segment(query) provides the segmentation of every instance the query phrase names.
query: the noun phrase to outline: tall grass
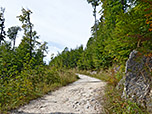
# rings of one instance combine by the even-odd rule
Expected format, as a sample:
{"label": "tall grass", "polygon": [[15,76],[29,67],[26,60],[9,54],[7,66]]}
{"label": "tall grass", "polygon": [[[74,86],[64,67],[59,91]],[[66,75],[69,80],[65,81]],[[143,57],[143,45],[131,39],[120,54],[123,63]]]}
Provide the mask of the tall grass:
{"label": "tall grass", "polygon": [[115,86],[116,86],[119,81],[120,81],[124,74],[121,72],[120,72],[116,74],[114,70],[112,68],[106,69],[104,69],[106,70],[102,69],[99,71],[95,73],[91,72],[93,71],[81,70],[76,70],[74,71],[82,74],[89,75],[89,76],[97,78],[106,82],[110,85]]}
{"label": "tall grass", "polygon": [[110,114],[148,114],[148,112],[143,108],[135,103],[132,102],[128,100],[126,100],[122,98],[121,97],[123,90],[123,86],[120,90],[116,89],[116,87],[118,83],[123,77],[125,75],[123,71],[124,71],[124,66],[121,66],[120,70],[117,72],[112,68],[107,69],[105,70],[101,69],[101,70],[95,73],[92,73],[92,71],[88,71],[84,70],[85,71],[81,71],[75,70],[79,73],[84,74],[97,78],[106,82],[107,82],[107,84],[105,88],[104,103],[102,101],[102,104],[100,105],[104,106],[105,112],[105,113]]}
{"label": "tall grass", "polygon": [[121,98],[122,92],[122,90],[117,90],[115,87],[108,84],[105,89],[104,104],[103,103],[105,111],[108,114],[148,114],[148,112],[146,110],[135,103],[131,102],[132,101],[126,100]]}
{"label": "tall grass", "polygon": [[47,68],[43,66],[39,66],[41,67],[37,67],[37,69],[26,69],[21,72],[20,75],[19,75],[15,77],[11,77],[10,76],[9,81],[2,82],[2,78],[0,81],[0,113],[8,113],[8,111],[16,108],[27,103],[31,100],[41,96],[45,94],[50,91],[57,89],[57,88],[62,86],[67,85],[67,84],[77,80],[77,76],[73,73],[69,71],[61,69],[51,68]]}

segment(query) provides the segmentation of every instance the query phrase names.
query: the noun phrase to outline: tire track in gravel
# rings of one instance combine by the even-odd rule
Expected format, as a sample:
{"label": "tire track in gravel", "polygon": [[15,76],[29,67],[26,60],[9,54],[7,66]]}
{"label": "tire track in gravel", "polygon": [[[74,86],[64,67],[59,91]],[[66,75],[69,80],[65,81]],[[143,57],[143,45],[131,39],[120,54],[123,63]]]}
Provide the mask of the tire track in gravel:
{"label": "tire track in gravel", "polygon": [[[101,81],[101,80],[84,75],[78,74],[77,74],[80,78],[79,80],[67,86],[61,88],[53,92],[48,93],[50,94],[45,95],[41,98],[31,101],[29,104],[19,108],[18,110],[12,111],[12,114],[18,114],[16,113],[23,114],[33,113],[50,114],[58,114],[67,113],[74,114],[81,113],[85,114],[96,113],[102,113],[103,108],[101,104],[102,99],[101,101],[103,94],[104,96],[104,87],[106,84],[106,83]],[[98,100],[99,96],[100,93],[100,101]]]}

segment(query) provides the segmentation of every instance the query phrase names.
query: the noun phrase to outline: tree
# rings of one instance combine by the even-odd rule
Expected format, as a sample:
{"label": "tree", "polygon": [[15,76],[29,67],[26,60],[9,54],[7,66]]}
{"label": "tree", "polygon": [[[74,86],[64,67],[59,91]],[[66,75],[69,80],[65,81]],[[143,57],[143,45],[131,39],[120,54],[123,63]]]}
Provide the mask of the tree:
{"label": "tree", "polygon": [[4,41],[5,35],[5,33],[4,28],[5,28],[4,24],[5,20],[4,16],[5,8],[2,8],[1,6],[0,17],[0,44],[1,46],[1,42]]}
{"label": "tree", "polygon": [[97,30],[97,24],[96,13],[96,9],[99,4],[99,1],[101,0],[87,0],[88,3],[92,3],[91,4],[94,10],[93,11],[93,15],[95,19],[95,24],[94,24],[96,36],[97,38],[97,32],[96,34]]}
{"label": "tree", "polygon": [[44,57],[46,57],[45,52],[47,53],[48,45],[47,47],[47,42],[44,42],[44,43],[40,45],[40,46],[36,51],[34,55],[35,55],[36,63],[36,65],[43,65],[44,64],[43,61]]}
{"label": "tree", "polygon": [[[84,50],[82,49],[80,54],[79,55],[76,49],[72,50],[68,50],[67,48],[60,54],[53,58],[51,62],[50,61],[50,65],[64,67],[62,66],[66,66],[66,68],[78,68],[84,70],[99,70],[102,68],[108,68],[114,64],[120,65],[124,65],[129,56],[130,52],[135,49],[141,52],[145,51],[152,50],[152,42],[151,38],[152,34],[152,12],[151,14],[152,8],[152,4],[151,0],[140,0],[142,1],[134,0],[101,0],[102,4],[102,14],[98,24],[98,28],[95,32],[93,32],[92,33],[92,37],[88,40],[86,48]],[[91,3],[94,9],[94,13],[96,13],[96,7],[98,6],[99,2],[98,0],[87,0],[89,4],[90,3]],[[96,21],[96,14],[94,14],[95,18]],[[94,30],[92,26],[92,31],[95,31]],[[95,33],[96,32],[96,36],[95,38]]]}
{"label": "tree", "polygon": [[13,42],[13,49],[15,47],[15,43],[18,32],[19,31],[21,31],[21,28],[18,26],[15,26],[8,28],[7,35]]}
{"label": "tree", "polygon": [[17,16],[22,23],[22,27],[24,31],[24,33],[23,40],[21,40],[25,43],[23,43],[25,46],[26,44],[29,49],[28,50],[30,54],[30,60],[32,58],[32,54],[36,45],[39,44],[41,44],[35,40],[39,38],[37,35],[37,32],[33,30],[34,25],[31,23],[30,16],[32,14],[31,10],[27,10],[23,8],[22,11],[22,15],[18,16]]}
{"label": "tree", "polygon": [[43,60],[45,56],[45,55],[44,51],[45,53],[47,49],[47,44],[46,42],[42,44],[42,43],[36,40],[40,37],[36,34],[38,33],[34,30],[33,29],[34,25],[32,23],[30,19],[30,16],[32,12],[29,10],[25,10],[23,7],[22,11],[22,15],[18,16],[19,19],[22,23],[22,28],[24,32],[24,35],[22,40],[17,49],[16,48],[17,53],[17,57],[19,61],[19,66],[21,72],[22,68],[24,68],[24,63],[25,63],[33,69],[34,68],[38,65],[44,65]]}
{"label": "tree", "polygon": [[66,46],[65,49],[61,52],[63,53],[59,53],[56,57],[52,58],[49,64],[51,66],[59,67],[60,69],[60,67],[71,68],[76,68],[78,66],[78,62],[80,59],[82,55],[83,51],[83,46],[81,45],[82,46],[75,48],[77,49],[73,49],[69,50]]}

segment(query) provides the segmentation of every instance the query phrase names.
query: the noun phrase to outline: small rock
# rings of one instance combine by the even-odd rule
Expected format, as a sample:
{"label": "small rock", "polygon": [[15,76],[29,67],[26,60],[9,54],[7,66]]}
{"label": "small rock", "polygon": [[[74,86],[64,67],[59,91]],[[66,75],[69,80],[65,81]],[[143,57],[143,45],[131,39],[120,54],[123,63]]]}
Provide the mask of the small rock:
{"label": "small rock", "polygon": [[73,109],[75,106],[76,105],[73,105]]}
{"label": "small rock", "polygon": [[78,101],[74,103],[76,104],[80,103],[78,102]]}
{"label": "small rock", "polygon": [[95,99],[92,99],[91,102],[95,101]]}
{"label": "small rock", "polygon": [[53,101],[53,103],[57,103],[57,101]]}
{"label": "small rock", "polygon": [[40,108],[42,108],[46,107],[46,105],[44,106],[40,106]]}
{"label": "small rock", "polygon": [[87,110],[88,109],[91,107],[87,106]]}

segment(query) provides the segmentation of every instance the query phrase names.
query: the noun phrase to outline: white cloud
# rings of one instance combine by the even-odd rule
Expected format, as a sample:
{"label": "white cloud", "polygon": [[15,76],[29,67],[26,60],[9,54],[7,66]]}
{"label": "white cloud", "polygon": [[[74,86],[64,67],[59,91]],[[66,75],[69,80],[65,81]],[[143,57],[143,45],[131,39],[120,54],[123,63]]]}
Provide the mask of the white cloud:
{"label": "white cloud", "polygon": [[[74,48],[77,46],[82,45],[80,44],[86,45],[87,41],[89,38],[91,34],[90,33],[90,29],[91,27],[94,23],[94,19],[92,15],[92,9],[91,5],[88,5],[87,0],[36,0],[0,0],[1,4],[1,6],[6,8],[5,16],[6,18],[6,26],[8,27],[16,25],[21,25],[21,24],[16,17],[17,16],[21,14],[21,9],[22,7],[31,9],[33,13],[31,16],[31,20],[34,25],[34,29],[38,32],[38,36],[39,34],[42,41],[47,41],[49,45],[49,53],[47,59],[49,59],[50,53],[55,53],[56,55],[58,51],[61,52],[66,46],[70,48]],[[19,44],[21,40],[20,34],[17,40],[17,44]],[[52,42],[57,45],[52,46]],[[60,47],[58,46],[61,45]]]}
{"label": "white cloud", "polygon": [[[45,60],[48,65],[48,63],[51,59],[51,56],[52,54],[57,55],[59,51],[60,52],[63,51],[55,46],[50,46],[49,44],[48,48],[49,50],[47,54],[45,53],[47,55],[44,59],[44,62]],[[57,52],[57,50],[58,50],[58,51]]]}

